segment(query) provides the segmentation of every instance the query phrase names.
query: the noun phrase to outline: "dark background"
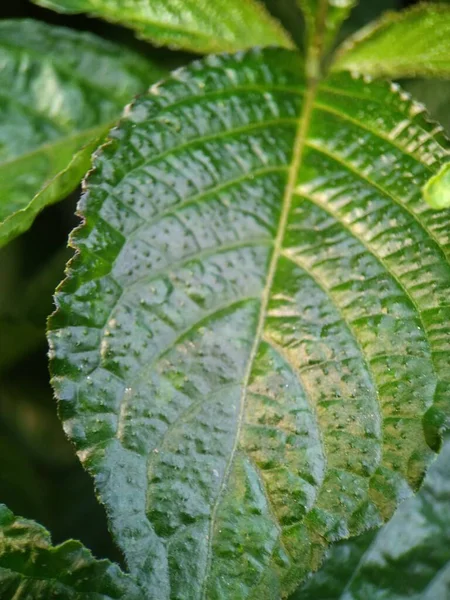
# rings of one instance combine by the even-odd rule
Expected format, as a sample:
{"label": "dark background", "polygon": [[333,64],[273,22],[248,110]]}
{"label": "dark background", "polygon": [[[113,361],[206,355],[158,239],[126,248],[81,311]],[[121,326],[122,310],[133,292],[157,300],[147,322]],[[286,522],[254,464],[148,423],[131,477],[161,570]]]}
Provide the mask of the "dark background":
{"label": "dark background", "polygon": [[[20,336],[15,336],[13,342],[18,346],[17,360],[8,364],[5,357],[11,354],[11,341],[0,336],[0,500],[17,514],[37,520],[49,529],[55,544],[71,537],[79,539],[99,557],[107,557],[121,562],[121,556],[113,544],[107,529],[105,513],[95,498],[91,479],[82,469],[71,446],[66,440],[56,416],[56,408],[48,381],[46,349],[44,330],[46,317],[52,310],[52,291],[63,275],[63,266],[69,252],[64,250],[68,234],[77,222],[74,214],[78,193],[41,213],[30,231],[0,251],[0,324],[10,322],[28,322],[37,330],[34,344],[21,345]],[[38,7],[25,0],[4,1],[0,7],[0,18],[31,18],[82,30],[87,30],[134,47],[143,52],[153,51],[148,45],[135,40],[131,32],[84,16],[64,16]],[[350,33],[374,18],[385,9],[400,8],[416,3],[409,0],[362,0],[344,29],[344,34]],[[294,0],[265,0],[270,10],[291,29],[297,11]],[[161,58],[174,63],[186,61],[186,55],[175,55],[161,50]],[[437,95],[428,87],[422,88],[415,83],[418,93]],[[302,31],[300,25],[293,34]]]}

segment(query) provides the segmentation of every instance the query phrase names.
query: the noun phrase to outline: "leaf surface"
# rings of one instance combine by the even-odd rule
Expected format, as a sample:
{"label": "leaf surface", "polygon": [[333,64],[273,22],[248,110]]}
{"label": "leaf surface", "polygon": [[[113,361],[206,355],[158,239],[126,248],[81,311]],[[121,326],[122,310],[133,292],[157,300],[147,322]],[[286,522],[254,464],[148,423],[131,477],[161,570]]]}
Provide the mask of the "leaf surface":
{"label": "leaf surface", "polygon": [[425,77],[450,77],[450,4],[423,3],[410,9],[399,12],[388,12],[378,20],[359,31],[344,42],[335,57],[334,70],[348,70],[379,77],[399,78],[412,76]]}
{"label": "leaf surface", "polygon": [[134,29],[138,35],[160,46],[167,45],[172,48],[179,48],[199,53],[234,51],[255,46],[275,45],[289,48],[293,45],[288,35],[258,0],[172,0],[137,0],[130,2],[123,0],[33,0],[39,5],[62,12],[71,13],[80,13],[85,12]]}
{"label": "leaf surface", "polygon": [[[161,73],[146,60],[123,48],[87,33],[81,33],[29,20],[2,20],[0,24],[0,141],[0,247],[28,228],[39,211],[46,205],[59,200],[76,187],[90,165],[90,154],[134,95],[145,90]],[[63,170],[61,177],[51,180]],[[84,147],[80,155],[72,156]]]}
{"label": "leaf surface", "polygon": [[51,545],[50,536],[44,528],[34,522],[16,516],[4,505],[0,503],[0,592],[2,600],[47,600],[51,599],[72,600],[143,600],[142,594],[129,577],[122,573],[118,567],[105,560],[98,561],[93,558],[89,551],[76,541],[69,541],[55,547]]}
{"label": "leaf surface", "polygon": [[326,544],[377,526],[389,518],[399,503],[417,489],[436,450],[449,407],[449,211],[433,212],[422,200],[421,187],[448,157],[448,143],[440,131],[425,119],[422,108],[384,82],[368,84],[343,72],[317,85],[304,82],[300,56],[289,51],[269,50],[209,58],[180,71],[136,102],[97,158],[79,209],[85,223],[70,240],[78,252],[56,297],[57,311],[50,321],[51,369],[65,429],[92,474],[130,568],[151,599],[167,600],[187,595],[192,600],[277,598],[293,590],[304,576],[318,567]]}
{"label": "leaf surface", "polygon": [[436,462],[432,467],[419,494],[402,505],[388,524],[378,532],[369,532],[358,538],[335,545],[321,570],[316,574],[293,596],[292,600],[364,600],[447,600],[450,596],[450,442],[447,442]]}

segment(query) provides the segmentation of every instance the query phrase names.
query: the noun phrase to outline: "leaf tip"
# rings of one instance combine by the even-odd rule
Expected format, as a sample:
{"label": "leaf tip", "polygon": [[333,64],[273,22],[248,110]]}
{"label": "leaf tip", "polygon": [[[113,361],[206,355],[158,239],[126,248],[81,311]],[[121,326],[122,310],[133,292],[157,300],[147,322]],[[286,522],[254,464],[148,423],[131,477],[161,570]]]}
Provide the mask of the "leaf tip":
{"label": "leaf tip", "polygon": [[425,201],[434,209],[441,210],[441,209],[450,208],[450,162],[448,162],[442,166],[438,173],[429,179],[422,189]]}

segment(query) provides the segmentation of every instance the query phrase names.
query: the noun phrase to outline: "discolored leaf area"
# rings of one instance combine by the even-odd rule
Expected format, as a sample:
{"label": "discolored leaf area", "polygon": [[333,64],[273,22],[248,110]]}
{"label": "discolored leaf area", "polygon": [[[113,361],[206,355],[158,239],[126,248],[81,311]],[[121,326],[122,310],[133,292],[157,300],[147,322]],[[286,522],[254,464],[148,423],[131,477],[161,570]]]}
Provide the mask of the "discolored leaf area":
{"label": "discolored leaf area", "polygon": [[37,214],[47,205],[57,201],[75,189],[90,166],[90,156],[127,103],[138,93],[143,91],[160,76],[161,71],[145,59],[120,46],[92,35],[29,20],[2,20],[0,24],[0,160],[0,247],[30,227]]}
{"label": "discolored leaf area", "polygon": [[167,0],[135,0],[131,2],[123,0],[32,0],[39,5],[66,13],[87,13],[134,29],[139,36],[150,41],[159,46],[166,45],[172,48],[186,50],[199,53],[234,51],[261,45],[273,45],[285,47],[294,46],[289,36],[258,0]]}
{"label": "discolored leaf area", "polygon": [[450,595],[450,442],[447,442],[436,462],[432,467],[417,497],[410,499],[402,505],[389,523],[378,532],[369,532],[358,538],[337,544],[331,551],[323,568],[316,574],[293,596],[292,600],[367,600],[446,600]]}
{"label": "discolored leaf area", "polygon": [[408,77],[438,77],[445,78],[450,76],[450,3],[422,3],[412,8],[399,12],[388,12],[379,19],[356,33],[345,41],[335,55],[334,70],[350,70],[371,75],[395,78]]}
{"label": "discolored leaf area", "polygon": [[135,103],[97,157],[79,208],[83,223],[70,240],[77,253],[56,296],[57,311],[50,321],[51,371],[65,429],[91,473],[108,512],[113,533],[147,599],[236,600],[286,597],[311,570],[317,569],[328,544],[381,525],[418,488],[439,444],[449,410],[449,211],[433,211],[422,199],[421,188],[448,158],[448,143],[438,127],[427,120],[422,108],[396,87],[382,82],[368,83],[342,72],[321,82],[305,83],[300,56],[293,52],[275,49],[208,58],[178,72]]}
{"label": "discolored leaf area", "polygon": [[0,592],[2,600],[50,600],[144,600],[137,585],[115,565],[106,560],[96,561],[88,551],[79,542],[69,541],[56,547],[52,546],[48,532],[41,526],[32,521],[17,517],[1,503],[0,506]]}

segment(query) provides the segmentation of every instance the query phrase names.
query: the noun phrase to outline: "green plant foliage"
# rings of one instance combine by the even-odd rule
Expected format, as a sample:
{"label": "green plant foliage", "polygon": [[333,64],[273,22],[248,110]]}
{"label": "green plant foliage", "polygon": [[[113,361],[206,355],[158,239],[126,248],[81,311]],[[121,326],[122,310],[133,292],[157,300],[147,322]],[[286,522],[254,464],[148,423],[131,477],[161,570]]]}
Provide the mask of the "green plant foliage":
{"label": "green plant foliage", "polygon": [[336,55],[334,63],[334,70],[349,70],[376,76],[385,76],[396,78],[413,76],[426,77],[450,77],[450,4],[421,4],[403,12],[388,12],[378,20],[364,28],[345,41]]}
{"label": "green plant foliage", "polygon": [[[89,166],[92,151],[120,114],[124,106],[136,94],[143,91],[158,78],[161,72],[145,59],[121,47],[86,33],[80,33],[30,20],[2,20],[0,24],[0,154],[0,247],[30,226],[37,213],[46,205],[61,199],[76,187]],[[84,150],[73,159],[74,154],[85,146]],[[62,176],[50,181],[62,171]]]}
{"label": "green plant foliage", "polygon": [[118,567],[105,560],[96,561],[89,552],[79,542],[69,541],[59,546],[52,547],[48,532],[42,527],[31,521],[16,517],[4,505],[0,503],[0,593],[3,600],[143,600],[142,594],[129,577],[122,573]]}
{"label": "green plant foliage", "polygon": [[293,45],[288,35],[257,0],[183,0],[182,4],[177,0],[137,0],[130,2],[123,0],[33,0],[38,4],[61,12],[74,13],[85,12],[134,29],[139,36],[150,41],[159,46],[164,45],[200,53],[234,51],[254,46],[271,45],[289,47]]}
{"label": "green plant foliage", "polygon": [[[13,175],[14,181],[8,182],[6,179],[5,184],[8,188],[5,193],[5,202],[3,208],[0,201],[0,211],[4,214],[0,224],[0,248],[30,228],[38,214],[46,207],[66,197],[75,190],[91,166],[91,156],[93,152],[101,143],[110,127],[101,126],[102,133],[100,137],[96,135],[71,157],[69,152],[67,155],[63,144],[61,148],[58,143],[52,146],[50,155],[46,154],[46,149],[38,148],[34,156],[42,165],[42,171],[27,171],[29,157],[23,156],[17,159],[18,169]],[[52,171],[56,171],[59,167],[63,169],[47,182],[46,179]],[[12,204],[6,202],[7,194],[12,198],[16,195],[17,201]],[[43,187],[32,197],[33,189],[37,189],[43,181]],[[58,161],[62,156],[69,163],[64,169],[64,163]],[[22,185],[27,179],[31,180],[32,186]],[[57,159],[57,163],[52,163],[53,154]],[[6,161],[4,166],[5,170],[7,166],[10,161]],[[46,163],[47,157],[51,161]]]}
{"label": "green plant foliage", "polygon": [[432,208],[441,209],[450,207],[450,162],[442,166],[439,172],[426,183],[423,189],[425,200],[429,203]]}
{"label": "green plant foliage", "polygon": [[384,12],[388,10],[399,10],[402,6],[402,0],[378,0],[375,2],[367,2],[367,0],[363,0],[357,4],[350,14],[348,19],[343,24],[338,36],[341,41],[380,16]]}
{"label": "green plant foliage", "polygon": [[407,501],[400,507],[390,523],[378,532],[369,532],[358,538],[338,544],[331,550],[323,567],[291,600],[444,600],[450,597],[450,442],[446,443],[436,463],[432,467],[418,496]]}
{"label": "green plant foliage", "polygon": [[[329,49],[335,38],[342,24],[348,17],[353,7],[357,4],[358,0],[296,0],[304,14],[307,28],[307,42],[310,52],[310,60],[314,61],[322,56],[323,52]],[[325,20],[325,29],[321,26]]]}
{"label": "green plant foliage", "polygon": [[375,527],[390,518],[399,503],[416,491],[435,452],[449,412],[449,211],[434,212],[423,202],[421,188],[448,158],[448,141],[423,114],[423,109],[395,86],[336,74],[321,83],[304,81],[300,56],[285,50],[253,51],[232,56],[212,57],[179,71],[136,102],[96,158],[79,211],[85,221],[70,240],[77,253],[56,298],[57,311],[50,321],[51,371],[64,425],[108,510],[112,530],[132,572],[151,600],[166,600],[184,595],[191,600],[283,598],[312,570],[317,569],[328,544]]}

